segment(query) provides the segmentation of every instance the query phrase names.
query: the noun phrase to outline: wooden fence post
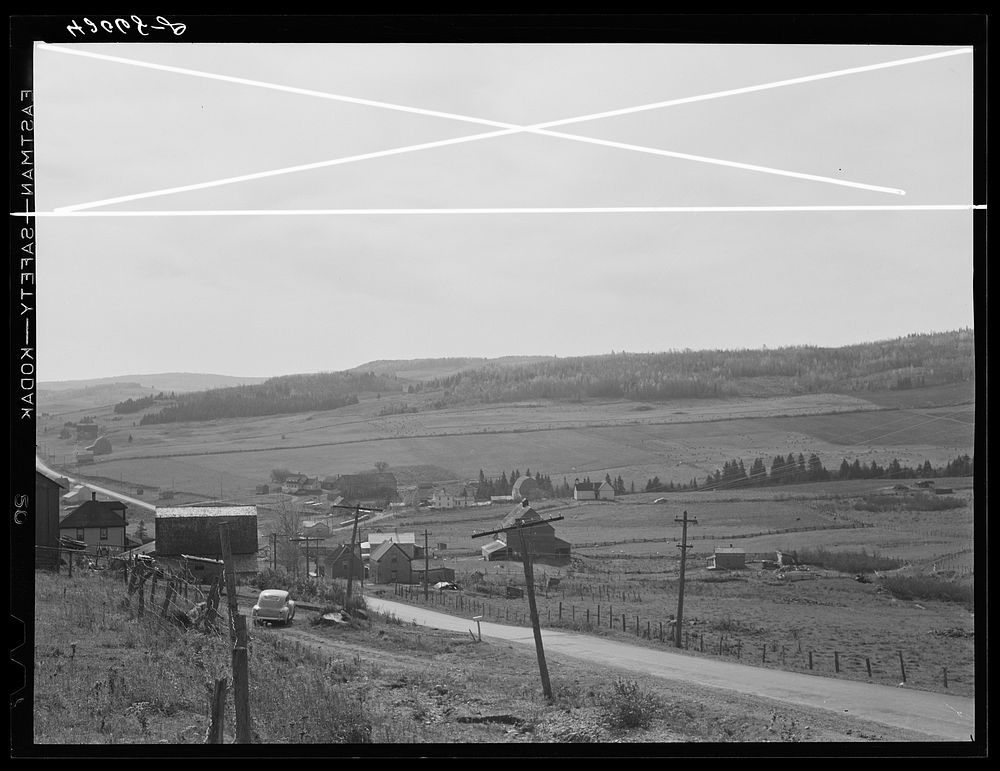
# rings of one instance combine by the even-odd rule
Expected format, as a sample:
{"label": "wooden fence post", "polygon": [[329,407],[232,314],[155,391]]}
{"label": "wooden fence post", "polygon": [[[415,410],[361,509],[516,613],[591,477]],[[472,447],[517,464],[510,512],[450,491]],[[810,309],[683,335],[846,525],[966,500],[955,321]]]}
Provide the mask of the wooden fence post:
{"label": "wooden fence post", "polygon": [[215,681],[213,693],[210,702],[210,710],[211,720],[206,742],[212,744],[222,744],[224,740],[224,725],[227,682],[226,678],[220,678]]}
{"label": "wooden fence post", "polygon": [[561,601],[559,602],[558,619],[561,620],[562,618],[562,603]]}
{"label": "wooden fence post", "polygon": [[813,668],[813,652],[810,650],[808,653],[808,665],[810,670],[814,669]]}
{"label": "wooden fence post", "polygon": [[947,667],[943,667],[942,669],[943,679],[943,684],[945,688],[948,688],[948,686]]}
{"label": "wooden fence post", "polygon": [[161,612],[161,617],[166,618],[167,616],[169,605],[175,590],[173,581],[169,581],[167,585],[165,596]]}
{"label": "wooden fence post", "polygon": [[869,657],[866,657],[865,662],[866,660],[866,664],[867,674],[870,679],[872,677],[871,662]]}
{"label": "wooden fence post", "polygon": [[238,743],[251,743],[250,700],[246,617],[238,613],[233,619],[236,633],[236,640],[232,658],[233,674],[233,686],[236,721],[236,739]]}
{"label": "wooden fence post", "polygon": [[902,676],[902,680],[905,684],[906,680],[906,676],[905,667],[902,650],[898,650],[898,654]]}
{"label": "wooden fence post", "polygon": [[138,595],[137,614],[140,618],[144,614],[145,598],[144,584],[146,580],[146,576],[143,576],[139,581],[137,588]]}
{"label": "wooden fence post", "polygon": [[836,650],[834,653],[835,673],[839,673],[840,669],[839,660],[839,654]]}

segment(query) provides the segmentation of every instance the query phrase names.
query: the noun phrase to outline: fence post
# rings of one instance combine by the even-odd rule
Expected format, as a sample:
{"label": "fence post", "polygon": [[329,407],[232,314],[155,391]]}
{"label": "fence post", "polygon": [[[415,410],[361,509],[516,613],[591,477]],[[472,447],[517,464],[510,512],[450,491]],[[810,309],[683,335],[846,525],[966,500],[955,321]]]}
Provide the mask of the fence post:
{"label": "fence post", "polygon": [[235,646],[233,650],[232,660],[233,674],[233,687],[236,722],[236,739],[238,743],[252,743],[250,712],[250,702],[247,639],[246,617],[237,613],[233,618],[236,634]]}
{"label": "fence post", "polygon": [[810,650],[808,654],[809,669],[812,670],[813,668],[813,652]]}
{"label": "fence post", "polygon": [[659,638],[660,642],[663,642],[664,638],[663,631],[663,624],[662,620],[658,622],[659,626]]}
{"label": "fence post", "polygon": [[560,621],[562,618],[562,601],[560,601],[559,604],[558,617]]}
{"label": "fence post", "polygon": [[948,688],[948,686],[947,667],[943,667],[942,669],[943,677],[943,684],[945,688]]}
{"label": "fence post", "polygon": [[762,663],[766,663],[766,643],[762,645]]}
{"label": "fence post", "polygon": [[224,724],[227,682],[225,677],[216,679],[210,703],[211,722],[206,739],[206,743],[213,744],[222,744],[224,740]]}
{"label": "fence post", "polygon": [[597,624],[599,627],[601,623],[600,614],[600,605],[598,605],[597,608]]}
{"label": "fence post", "polygon": [[586,610],[586,621],[588,628],[590,625],[590,610],[589,606]]}
{"label": "fence post", "polygon": [[839,654],[836,650],[834,653],[835,673],[839,673],[840,669],[839,662]]}
{"label": "fence post", "polygon": [[870,679],[872,675],[872,674],[870,658],[866,656],[865,662],[866,660],[866,664],[867,674]]}
{"label": "fence post", "polygon": [[651,621],[647,620],[647,624],[646,633],[645,635],[646,639],[653,639],[651,638],[650,629],[650,622]]}
{"label": "fence post", "polygon": [[144,586],[146,578],[144,575],[139,581],[137,588],[138,596],[137,614],[140,618],[144,614],[145,596]]}
{"label": "fence post", "polygon": [[905,667],[902,650],[898,650],[898,654],[902,676],[902,680],[905,684],[906,680],[906,676]]}
{"label": "fence post", "polygon": [[170,602],[175,591],[174,585],[173,581],[169,581],[165,592],[165,596],[161,612],[161,617],[166,618]]}

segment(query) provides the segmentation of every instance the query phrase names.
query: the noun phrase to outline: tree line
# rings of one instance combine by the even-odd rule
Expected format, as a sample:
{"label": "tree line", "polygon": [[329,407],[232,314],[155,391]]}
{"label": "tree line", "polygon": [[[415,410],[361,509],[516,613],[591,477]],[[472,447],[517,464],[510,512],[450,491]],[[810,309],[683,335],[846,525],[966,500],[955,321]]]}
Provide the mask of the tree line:
{"label": "tree line", "polygon": [[701,484],[695,479],[683,484],[664,483],[657,477],[647,480],[644,492],[663,492],[758,487],[824,481],[840,481],[856,479],[932,479],[938,477],[959,477],[974,476],[974,459],[968,454],[959,456],[943,466],[933,467],[929,460],[915,467],[905,466],[895,459],[883,466],[874,460],[866,465],[857,459],[850,463],[845,457],[836,471],[825,468],[819,457],[814,453],[807,458],[800,452],[797,457],[790,452],[787,456],[777,455],[772,459],[769,471],[764,458],[756,457],[748,469],[742,459],[726,461],[721,469],[707,475]]}
{"label": "tree line", "polygon": [[604,355],[545,359],[506,366],[492,365],[469,369],[413,387],[413,392],[441,390],[443,394],[433,406],[440,407],[458,403],[519,401],[532,398],[577,401],[587,398],[622,398],[640,401],[659,401],[672,399],[732,397],[754,392],[751,380],[768,377],[770,388],[789,394],[835,391],[901,390],[972,380],[975,373],[975,343],[973,330],[965,329],[952,332],[910,335],[899,339],[834,348],[799,346],[753,350],[689,350],[660,353],[613,353]]}
{"label": "tree line", "polygon": [[397,378],[372,372],[337,372],[283,376],[269,379],[259,384],[243,385],[183,394],[175,397],[175,403],[165,407],[158,412],[145,414],[140,421],[141,425],[175,422],[223,419],[330,410],[358,403],[360,393],[402,389]]}

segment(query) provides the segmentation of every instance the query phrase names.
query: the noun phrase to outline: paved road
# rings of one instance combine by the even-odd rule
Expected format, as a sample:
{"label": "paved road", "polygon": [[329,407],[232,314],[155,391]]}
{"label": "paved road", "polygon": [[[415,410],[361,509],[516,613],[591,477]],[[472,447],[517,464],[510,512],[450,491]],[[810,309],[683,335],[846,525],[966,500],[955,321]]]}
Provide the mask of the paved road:
{"label": "paved road", "polygon": [[[676,652],[656,650],[586,635],[554,630],[542,630],[543,643],[547,653],[564,655],[605,666],[611,664],[620,669],[768,698],[799,705],[853,715],[865,720],[918,732],[928,736],[928,740],[968,741],[975,732],[975,704],[973,699],[934,693],[749,666]],[[376,611],[393,614],[401,620],[453,631],[475,631],[475,621],[422,608],[366,596],[367,606]],[[482,636],[534,647],[531,629],[482,621]]]}

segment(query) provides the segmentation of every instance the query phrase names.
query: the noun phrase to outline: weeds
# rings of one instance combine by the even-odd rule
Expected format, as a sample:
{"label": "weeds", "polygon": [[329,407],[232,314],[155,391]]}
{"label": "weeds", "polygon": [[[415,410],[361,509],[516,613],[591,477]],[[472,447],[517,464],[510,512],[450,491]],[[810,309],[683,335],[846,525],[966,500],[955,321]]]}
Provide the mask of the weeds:
{"label": "weeds", "polygon": [[604,714],[610,725],[615,728],[623,729],[646,728],[650,726],[653,720],[660,712],[663,705],[659,698],[653,693],[642,689],[636,681],[620,678],[613,684],[611,693],[604,697]]}

